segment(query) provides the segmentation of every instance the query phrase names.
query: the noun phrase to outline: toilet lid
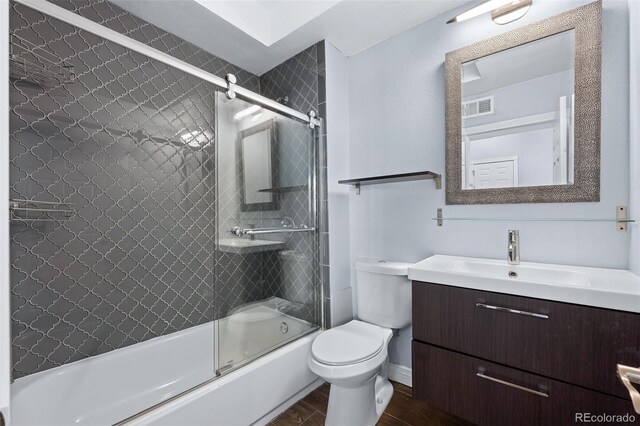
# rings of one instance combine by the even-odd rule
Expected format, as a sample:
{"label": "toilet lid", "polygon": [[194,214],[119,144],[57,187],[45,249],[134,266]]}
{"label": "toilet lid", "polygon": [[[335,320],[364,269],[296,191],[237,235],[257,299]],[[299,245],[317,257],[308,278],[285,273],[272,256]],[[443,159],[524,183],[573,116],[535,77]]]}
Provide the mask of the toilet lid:
{"label": "toilet lid", "polygon": [[312,356],[320,363],[331,365],[344,365],[362,362],[375,356],[382,350],[384,343],[384,337],[381,329],[376,326],[358,321],[352,321],[349,323],[326,331],[315,339],[312,346]]}

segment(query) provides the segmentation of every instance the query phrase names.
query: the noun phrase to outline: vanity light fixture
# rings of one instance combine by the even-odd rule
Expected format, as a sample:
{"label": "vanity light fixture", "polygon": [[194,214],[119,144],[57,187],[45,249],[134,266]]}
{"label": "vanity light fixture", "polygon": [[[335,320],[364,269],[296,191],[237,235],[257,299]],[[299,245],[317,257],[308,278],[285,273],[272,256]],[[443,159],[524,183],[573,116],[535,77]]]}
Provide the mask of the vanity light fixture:
{"label": "vanity light fixture", "polygon": [[257,112],[261,110],[262,108],[261,106],[257,105],[253,105],[241,111],[240,111],[234,115],[234,119],[236,120],[240,120]]}
{"label": "vanity light fixture", "polygon": [[461,22],[478,16],[491,11],[493,21],[502,25],[518,19],[525,15],[531,6],[533,0],[488,0],[471,9],[468,10],[447,21],[447,24]]}
{"label": "vanity light fixture", "polygon": [[492,10],[492,18],[494,22],[500,25],[504,25],[519,19],[525,15],[531,7],[533,0],[522,0],[518,1],[515,1],[505,6]]}

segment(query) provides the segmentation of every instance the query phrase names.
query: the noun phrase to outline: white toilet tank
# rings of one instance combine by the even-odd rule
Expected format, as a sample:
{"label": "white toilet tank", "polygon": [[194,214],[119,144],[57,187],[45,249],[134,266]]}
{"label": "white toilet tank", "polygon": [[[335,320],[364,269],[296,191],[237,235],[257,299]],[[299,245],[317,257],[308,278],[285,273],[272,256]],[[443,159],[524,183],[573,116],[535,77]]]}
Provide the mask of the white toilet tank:
{"label": "white toilet tank", "polygon": [[408,267],[414,265],[410,263],[388,261],[366,260],[355,261],[357,305],[357,315],[360,320],[387,328],[399,329],[411,324],[411,283],[408,277]]}

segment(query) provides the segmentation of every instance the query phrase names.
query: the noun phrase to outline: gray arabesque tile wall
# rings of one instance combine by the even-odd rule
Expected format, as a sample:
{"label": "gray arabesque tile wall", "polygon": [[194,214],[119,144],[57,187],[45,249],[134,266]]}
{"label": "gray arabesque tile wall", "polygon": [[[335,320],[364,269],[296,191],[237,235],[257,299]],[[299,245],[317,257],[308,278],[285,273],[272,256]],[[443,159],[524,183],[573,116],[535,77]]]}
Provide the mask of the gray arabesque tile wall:
{"label": "gray arabesque tile wall", "polygon": [[[210,321],[238,305],[274,295],[299,301],[310,309],[300,315],[309,320],[317,319],[315,279],[297,280],[282,276],[282,255],[223,257],[215,254],[215,88],[206,83],[20,5],[13,4],[10,18],[13,37],[32,52],[45,51],[73,67],[74,81],[41,81],[37,83],[11,81],[11,198],[74,203],[75,215],[70,221],[11,222],[13,379]],[[294,109],[319,109],[324,90],[321,78],[324,49],[320,42],[259,78],[160,29],[103,0],[54,2],[68,9],[222,77],[232,71],[242,85],[273,98],[288,95]],[[306,199],[293,194],[282,199],[282,212],[293,217]],[[313,244],[294,241],[288,250],[309,255],[315,249]],[[205,129],[199,140],[186,148],[180,134]]]}
{"label": "gray arabesque tile wall", "polygon": [[[324,217],[321,208],[322,200],[326,200],[326,175],[325,136],[326,126],[322,126],[314,135],[316,139],[314,146],[316,150],[318,181],[316,221],[320,230],[319,244],[313,244],[308,235],[303,234],[293,235],[289,242],[288,251],[280,258],[283,263],[279,269],[283,275],[276,281],[281,288],[274,293],[286,299],[299,302],[304,305],[302,319],[319,323],[321,319],[317,311],[323,301],[318,299],[323,295],[315,286],[323,285],[322,264],[328,263],[328,235],[325,231],[327,222],[326,209]],[[288,106],[299,111],[306,112],[312,110],[318,113],[325,98],[324,72],[325,66],[323,40],[296,55],[261,76],[260,81],[261,94],[272,99],[288,97]],[[307,191],[285,192],[281,199],[281,209],[285,215],[291,216],[298,223],[311,224],[311,217],[306,217],[309,210],[306,206],[308,195]],[[300,159],[291,161],[292,164],[303,162],[304,151],[299,143],[297,148],[292,145],[288,152],[296,152]],[[283,130],[292,133],[299,133],[299,126],[284,126]],[[295,143],[300,138],[292,135],[279,139]],[[294,269],[285,263],[292,263],[292,255],[296,256]],[[328,274],[324,292],[328,297]],[[325,319],[329,311],[325,308]]]}

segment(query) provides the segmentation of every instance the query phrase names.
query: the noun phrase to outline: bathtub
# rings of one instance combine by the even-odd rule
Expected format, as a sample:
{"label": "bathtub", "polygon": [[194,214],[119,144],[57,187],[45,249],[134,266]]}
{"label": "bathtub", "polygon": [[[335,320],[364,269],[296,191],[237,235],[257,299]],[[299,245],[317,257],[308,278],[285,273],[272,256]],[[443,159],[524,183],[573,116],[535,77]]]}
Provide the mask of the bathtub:
{"label": "bathtub", "polygon": [[[172,424],[245,425],[257,422],[286,401],[318,380],[307,368],[306,361],[317,328],[280,310],[278,299],[273,299],[251,305],[225,318],[127,347],[18,379],[11,386],[11,425],[111,425],[147,410],[144,414],[129,420],[133,424]],[[261,389],[267,397],[259,403],[246,404],[246,395]],[[213,359],[217,360],[223,376],[216,379]],[[230,373],[225,373],[256,359],[253,363]],[[265,381],[267,377],[279,378],[271,382]],[[146,410],[164,401],[162,406]],[[192,392],[184,392],[197,386]]]}

